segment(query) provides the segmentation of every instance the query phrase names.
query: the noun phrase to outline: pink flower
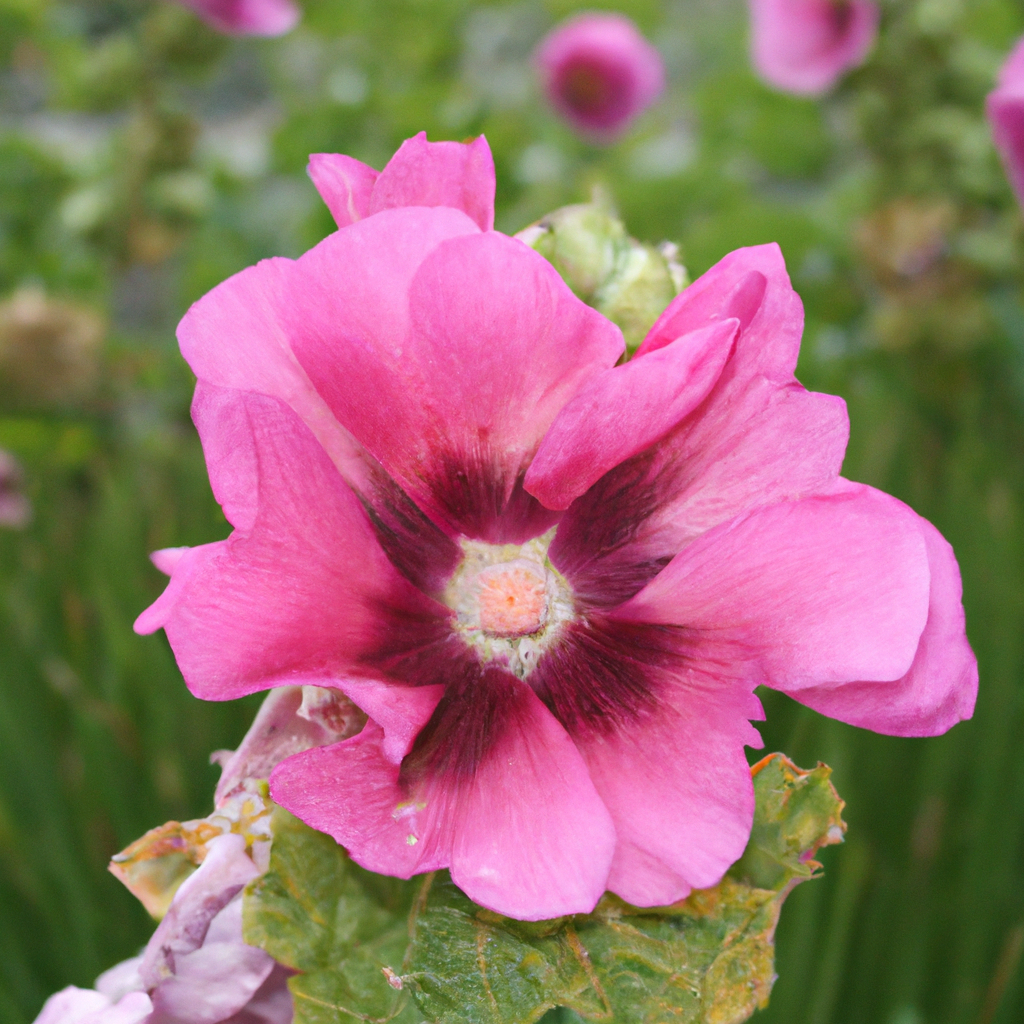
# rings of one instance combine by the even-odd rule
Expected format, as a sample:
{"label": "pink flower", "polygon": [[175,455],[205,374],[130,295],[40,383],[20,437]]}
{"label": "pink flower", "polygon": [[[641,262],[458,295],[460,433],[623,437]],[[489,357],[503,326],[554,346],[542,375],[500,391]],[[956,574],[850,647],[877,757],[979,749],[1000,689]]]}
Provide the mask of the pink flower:
{"label": "pink flower", "polygon": [[290,0],[180,0],[211,26],[221,32],[234,35],[277,36],[289,32],[297,23],[301,15],[298,7]]}
{"label": "pink flower", "polygon": [[204,699],[228,699],[271,687],[302,684],[339,689],[369,716],[359,735],[287,757],[271,774],[272,796],[311,825],[336,837],[365,868],[403,877],[444,867],[471,898],[497,911],[529,920],[589,910],[607,888],[638,905],[665,905],[716,881],[745,848],[752,820],[753,790],[743,745],[759,745],[757,684],[771,686],[839,719],[900,736],[938,734],[972,713],[978,673],[965,637],[957,561],[937,531],[895,498],[838,477],[849,429],[843,400],[805,391],[794,378],[803,310],[774,244],[733,252],[675,299],[628,363],[619,329],[575,297],[548,263],[523,243],[492,231],[494,175],[486,142],[429,144],[422,135],[405,143],[381,174],[343,156],[314,156],[310,173],[342,228],[297,260],[268,259],[221,284],[192,307],[178,328],[182,351],[199,378],[193,407],[214,491],[235,531],[227,540],[175,552],[165,592],[136,622],[140,633],[164,628],[190,689]]}
{"label": "pink flower", "polygon": [[227,834],[210,840],[205,861],[179,888],[168,911],[141,955],[123,962],[97,978],[96,990],[85,990],[70,986],[48,999],[34,1024],[250,1024],[291,1024],[292,1004],[286,981],[289,973],[262,950],[245,944],[242,938],[242,887],[261,873],[245,852],[245,841],[241,835]]}
{"label": "pink flower", "polygon": [[758,74],[770,85],[782,91],[802,95],[817,95],[830,90],[843,73],[861,64],[873,46],[878,29],[879,11],[874,0],[750,0],[752,61]]}
{"label": "pink flower", "polygon": [[23,528],[30,521],[32,512],[30,504],[22,489],[23,473],[19,462],[7,451],[0,449],[0,527]]}
{"label": "pink flower", "polygon": [[597,143],[610,143],[622,134],[637,117],[655,101],[664,88],[664,69],[659,53],[639,32],[631,20],[620,14],[587,13],[573,17],[553,30],[539,45],[535,58],[547,99],[577,132]]}
{"label": "pink flower", "polygon": [[1000,154],[1011,185],[1019,201],[1024,205],[1024,38],[1018,43],[1000,70],[996,89],[987,96],[986,109],[996,147]]}

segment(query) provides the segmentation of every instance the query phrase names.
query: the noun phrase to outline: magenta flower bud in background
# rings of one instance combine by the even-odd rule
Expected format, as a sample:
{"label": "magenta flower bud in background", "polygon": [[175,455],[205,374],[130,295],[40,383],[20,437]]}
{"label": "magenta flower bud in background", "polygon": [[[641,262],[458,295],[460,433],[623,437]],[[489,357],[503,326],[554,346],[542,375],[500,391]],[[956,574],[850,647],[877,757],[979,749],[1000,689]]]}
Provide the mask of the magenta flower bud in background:
{"label": "magenta flower bud in background", "polygon": [[294,28],[300,17],[300,9],[290,0],[181,0],[185,5],[190,8],[211,26],[221,32],[234,35],[276,36],[284,34]]}
{"label": "magenta flower bud in background", "polygon": [[818,95],[830,90],[843,73],[861,64],[873,46],[878,29],[879,11],[873,0],[750,0],[752,62],[757,73],[767,84],[781,91],[801,95]]}
{"label": "magenta flower bud in background", "polygon": [[606,144],[615,140],[660,94],[664,87],[664,69],[659,53],[640,33],[631,20],[620,14],[588,13],[571,18],[547,35],[538,48],[535,59],[548,100],[575,130],[592,142]]}
{"label": "magenta flower bud in background", "polygon": [[996,89],[987,96],[986,109],[996,147],[1000,154],[1010,182],[1020,202],[1024,205],[1024,38],[1018,43],[1000,70]]}

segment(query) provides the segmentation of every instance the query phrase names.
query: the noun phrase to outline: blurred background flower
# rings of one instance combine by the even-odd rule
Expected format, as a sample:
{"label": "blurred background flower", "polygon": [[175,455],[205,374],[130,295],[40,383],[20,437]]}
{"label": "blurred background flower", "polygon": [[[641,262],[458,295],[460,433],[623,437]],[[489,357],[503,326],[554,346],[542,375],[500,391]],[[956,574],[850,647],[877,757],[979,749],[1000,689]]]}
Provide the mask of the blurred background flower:
{"label": "blurred background flower", "polygon": [[754,67],[768,84],[783,91],[801,95],[816,95],[831,89],[842,74],[863,62],[875,40],[880,11],[874,0],[750,0],[751,28],[751,49]]}
{"label": "blurred background flower", "polygon": [[536,61],[548,102],[582,135],[595,143],[609,144],[626,131],[632,122],[657,99],[664,87],[664,68],[658,51],[645,40],[631,20],[619,14],[587,13],[571,18],[548,34],[537,49]]}

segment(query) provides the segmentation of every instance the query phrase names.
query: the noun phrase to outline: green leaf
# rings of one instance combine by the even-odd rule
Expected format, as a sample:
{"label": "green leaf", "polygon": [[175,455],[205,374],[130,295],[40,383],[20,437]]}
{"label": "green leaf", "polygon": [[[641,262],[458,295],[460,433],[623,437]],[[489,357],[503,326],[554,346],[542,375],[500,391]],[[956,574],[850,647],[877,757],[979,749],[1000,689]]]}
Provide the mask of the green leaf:
{"label": "green leaf", "polygon": [[811,859],[819,847],[842,839],[841,806],[824,765],[806,773],[777,753],[754,767],[755,819],[748,849],[720,884],[667,908],[638,909],[607,893],[592,914],[531,923],[508,919],[473,904],[442,871],[408,883],[375,875],[354,866],[340,846],[278,809],[273,818],[274,843],[269,871],[248,888],[245,901],[245,938],[301,973],[290,982],[296,1005],[296,1024],[423,1019],[440,1024],[532,1024],[554,1007],[563,1007],[589,1021],[737,1024],[767,1002],[774,978],[774,932],[782,902],[795,883],[814,876],[820,866]]}
{"label": "green leaf", "polygon": [[774,933],[783,899],[797,882],[813,876],[820,866],[810,859],[820,846],[841,840],[844,826],[839,815],[843,806],[829,780],[830,771],[825,765],[806,773],[776,753],[753,769],[757,804],[751,840],[746,853],[717,887],[696,892],[672,908],[638,909],[607,893],[592,914],[531,924],[509,920],[474,906],[442,873],[426,882],[408,958],[411,970],[402,980],[416,987],[418,1001],[427,1019],[445,1024],[488,1022],[531,1024],[553,1007],[564,1006],[590,1021],[738,1024],[767,1003],[774,977]]}
{"label": "green leaf", "polygon": [[421,1016],[412,1010],[408,994],[394,987],[384,969],[399,972],[408,943],[408,916],[419,882],[407,882],[369,873],[355,865],[333,839],[306,826],[279,807],[272,819],[273,841],[269,870],[246,889],[243,907],[244,940],[264,949],[284,965],[302,972],[289,982],[295,1003],[295,1024],[320,1024],[372,1020],[419,1021]]}

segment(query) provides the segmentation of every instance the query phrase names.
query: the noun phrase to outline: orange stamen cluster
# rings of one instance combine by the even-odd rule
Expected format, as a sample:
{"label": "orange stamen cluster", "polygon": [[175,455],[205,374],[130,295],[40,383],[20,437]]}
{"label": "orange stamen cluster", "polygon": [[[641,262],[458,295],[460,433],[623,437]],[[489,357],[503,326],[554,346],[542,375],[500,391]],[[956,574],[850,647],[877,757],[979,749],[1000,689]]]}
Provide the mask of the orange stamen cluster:
{"label": "orange stamen cluster", "polygon": [[480,629],[493,636],[504,637],[523,636],[537,631],[544,624],[546,609],[546,589],[545,580],[540,569],[521,562],[498,564],[484,570],[478,578],[479,592],[479,613]]}

